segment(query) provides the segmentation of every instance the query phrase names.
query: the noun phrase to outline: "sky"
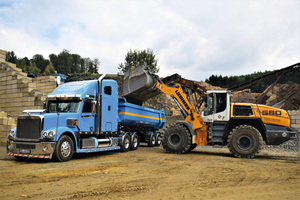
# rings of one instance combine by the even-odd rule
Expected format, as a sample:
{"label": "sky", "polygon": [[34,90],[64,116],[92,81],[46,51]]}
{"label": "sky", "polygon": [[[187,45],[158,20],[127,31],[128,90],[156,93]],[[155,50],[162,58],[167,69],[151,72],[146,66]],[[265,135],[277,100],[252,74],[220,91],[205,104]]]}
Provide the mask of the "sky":
{"label": "sky", "polygon": [[83,57],[97,58],[101,61],[99,73],[117,74],[119,64],[124,61],[126,53],[130,50],[139,50],[152,49],[158,60],[159,76],[164,77],[177,73],[188,79],[203,81],[213,75],[231,76],[248,74],[261,71],[279,69],[300,62],[300,0],[159,0],[5,0],[0,0],[0,49],[8,51],[14,51],[18,58],[31,57],[36,54],[41,54],[46,58],[52,53],[58,54],[66,49]]}

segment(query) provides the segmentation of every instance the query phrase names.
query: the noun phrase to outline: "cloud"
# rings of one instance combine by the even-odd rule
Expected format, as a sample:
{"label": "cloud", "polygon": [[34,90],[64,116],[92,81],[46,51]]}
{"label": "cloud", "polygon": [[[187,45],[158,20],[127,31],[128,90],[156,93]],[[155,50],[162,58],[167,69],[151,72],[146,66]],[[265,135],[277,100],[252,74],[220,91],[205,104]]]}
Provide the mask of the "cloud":
{"label": "cloud", "polygon": [[123,1],[97,1],[93,0],[79,1],[71,1],[67,0],[59,1],[20,0],[15,2],[5,1],[0,6],[0,48],[9,51],[14,51],[20,57],[31,57],[37,53],[42,54],[46,57],[52,53],[58,53],[65,49],[82,56],[91,58],[98,57],[101,63],[100,71],[107,73],[116,73],[118,64],[124,61],[125,55],[130,49],[139,50],[151,48],[156,55],[161,70],[159,75],[167,76],[173,73],[178,73],[187,78],[197,80],[204,80],[213,74],[221,75],[236,75],[250,73],[257,71],[271,70],[299,62],[300,26],[299,12],[300,2],[296,0],[278,1],[252,1],[248,0],[242,1],[226,0],[199,1],[193,0],[181,1],[177,0],[169,1],[137,1],[133,0]]}

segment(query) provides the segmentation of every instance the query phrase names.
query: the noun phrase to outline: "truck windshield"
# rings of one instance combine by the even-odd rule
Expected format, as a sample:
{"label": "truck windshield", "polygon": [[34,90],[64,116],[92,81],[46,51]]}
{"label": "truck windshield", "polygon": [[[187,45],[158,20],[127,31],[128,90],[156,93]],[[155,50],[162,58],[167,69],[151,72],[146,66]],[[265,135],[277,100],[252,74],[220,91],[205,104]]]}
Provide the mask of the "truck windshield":
{"label": "truck windshield", "polygon": [[48,101],[47,106],[46,112],[49,113],[58,113],[56,112],[63,113],[76,113],[78,112],[80,107],[81,101],[67,100],[61,101],[57,101],[57,100],[55,101]]}

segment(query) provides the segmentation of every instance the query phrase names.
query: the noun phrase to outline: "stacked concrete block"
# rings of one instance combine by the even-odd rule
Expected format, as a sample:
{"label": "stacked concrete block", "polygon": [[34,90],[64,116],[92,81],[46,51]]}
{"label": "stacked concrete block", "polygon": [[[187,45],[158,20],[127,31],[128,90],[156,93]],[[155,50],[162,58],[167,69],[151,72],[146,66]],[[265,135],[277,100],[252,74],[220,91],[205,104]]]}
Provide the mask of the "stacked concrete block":
{"label": "stacked concrete block", "polygon": [[55,77],[51,76],[46,76],[44,77],[40,77],[34,78],[33,77],[32,82],[36,84],[36,89],[40,91],[45,95],[50,94],[48,93],[52,93],[52,92],[56,87],[56,82]]}
{"label": "stacked concrete block", "polygon": [[4,51],[0,49],[0,62],[5,62],[6,56],[6,51]]}
{"label": "stacked concrete block", "polygon": [[0,65],[0,88],[1,86],[0,95],[0,110],[9,113],[11,117],[16,119],[17,116],[21,114],[24,109],[34,109],[41,108],[40,104],[35,101],[41,101],[41,97],[40,99],[36,94],[42,92],[35,92],[36,84],[31,81],[27,76],[27,74],[23,73],[19,69],[12,65],[7,63],[2,62]]}
{"label": "stacked concrete block", "polygon": [[291,119],[291,126],[296,129],[300,132],[300,110],[295,110],[291,111],[288,111],[289,114]]}
{"label": "stacked concrete block", "polygon": [[43,108],[43,101],[47,94],[52,92],[55,88],[56,84],[54,77],[43,77],[34,79],[27,77],[27,73],[22,73],[21,69],[18,68],[13,64],[6,62],[2,62],[0,65],[0,111],[4,111],[10,114],[12,118],[16,119],[18,115],[20,115],[23,110],[30,109],[39,109]]}
{"label": "stacked concrete block", "polygon": [[14,118],[10,117],[8,117],[8,114],[2,111],[0,111],[0,143],[5,143],[8,131],[13,128],[17,126],[16,125]]}

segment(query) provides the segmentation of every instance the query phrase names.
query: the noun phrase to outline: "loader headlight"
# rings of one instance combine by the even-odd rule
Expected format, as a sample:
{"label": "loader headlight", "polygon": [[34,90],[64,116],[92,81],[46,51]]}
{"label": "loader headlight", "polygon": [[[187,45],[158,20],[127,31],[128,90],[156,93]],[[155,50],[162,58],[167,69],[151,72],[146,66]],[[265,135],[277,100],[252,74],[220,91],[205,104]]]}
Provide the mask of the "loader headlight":
{"label": "loader headlight", "polygon": [[283,132],[282,135],[282,137],[287,137],[288,134],[285,132]]}

